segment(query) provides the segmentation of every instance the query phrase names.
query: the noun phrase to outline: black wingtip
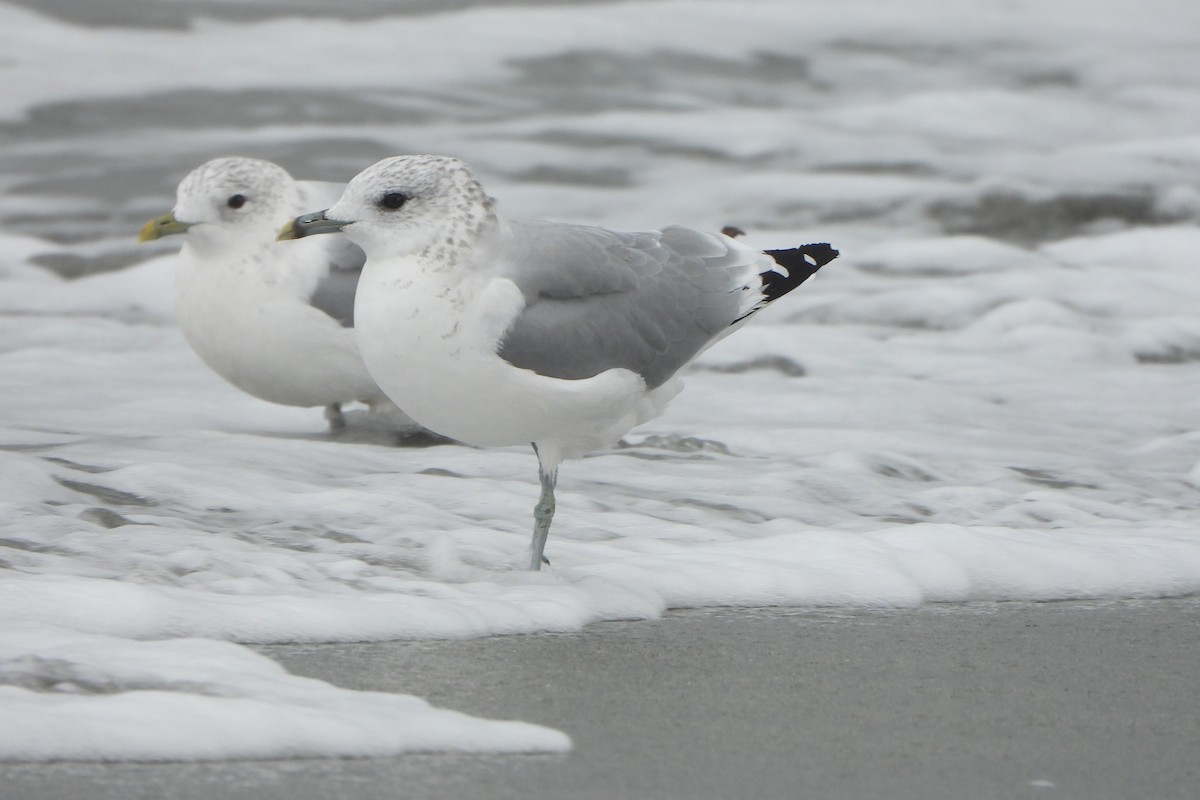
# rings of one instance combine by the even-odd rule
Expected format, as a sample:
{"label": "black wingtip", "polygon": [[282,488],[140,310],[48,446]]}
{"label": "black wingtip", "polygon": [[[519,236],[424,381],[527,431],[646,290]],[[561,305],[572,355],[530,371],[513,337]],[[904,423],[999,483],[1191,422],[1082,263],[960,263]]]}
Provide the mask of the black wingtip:
{"label": "black wingtip", "polygon": [[839,255],[839,251],[827,243],[809,243],[796,248],[781,250],[769,250],[765,252],[787,271],[787,275],[775,272],[762,273],[763,286],[762,291],[768,303],[786,294],[798,286]]}

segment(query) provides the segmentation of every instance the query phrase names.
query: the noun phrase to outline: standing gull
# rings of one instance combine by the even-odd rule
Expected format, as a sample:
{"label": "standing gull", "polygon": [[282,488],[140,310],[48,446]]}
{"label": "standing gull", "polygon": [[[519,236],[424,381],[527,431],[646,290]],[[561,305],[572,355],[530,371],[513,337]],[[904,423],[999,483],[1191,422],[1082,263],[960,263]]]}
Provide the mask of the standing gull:
{"label": "standing gull", "polygon": [[140,243],[175,234],[184,234],[176,276],[176,310],[180,328],[192,348],[209,367],[241,390],[269,402],[303,407],[324,406],[332,430],[344,428],[341,404],[357,400],[384,414],[399,429],[415,429],[415,424],[395,407],[369,375],[359,355],[353,328],[354,294],[365,256],[352,242],[332,238],[280,248],[274,244],[276,230],[283,221],[305,209],[335,199],[343,187],[339,184],[296,181],[278,165],[257,159],[230,157],[211,160],[192,171],[179,185],[174,211],[147,222],[137,237]]}
{"label": "standing gull", "polygon": [[682,387],[676,374],[702,351],[813,274],[838,254],[829,244],[811,244],[789,250],[760,252],[724,236],[670,225],[660,231],[625,233],[585,226],[504,218],[464,163],[442,156],[401,156],[380,161],[351,180],[340,200],[326,211],[300,216],[280,230],[280,240],[341,230],[368,254],[355,305],[361,350],[368,369],[389,396],[429,429],[479,447],[532,443],[539,461],[541,496],[535,508],[530,568],[539,569],[555,508],[554,491],[560,461],[612,443],[637,424],[657,415]]}

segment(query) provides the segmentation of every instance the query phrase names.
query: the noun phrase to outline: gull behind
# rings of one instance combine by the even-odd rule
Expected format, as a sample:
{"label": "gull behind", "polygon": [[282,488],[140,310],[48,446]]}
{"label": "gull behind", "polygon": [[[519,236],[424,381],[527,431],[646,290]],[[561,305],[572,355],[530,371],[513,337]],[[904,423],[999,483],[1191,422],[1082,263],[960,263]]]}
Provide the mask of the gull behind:
{"label": "gull behind", "polygon": [[177,267],[175,284],[177,321],[189,345],[212,370],[243,391],[269,402],[302,407],[323,406],[332,430],[345,427],[341,404],[360,400],[401,430],[414,429],[416,423],[399,411],[372,379],[361,361],[353,329],[353,299],[365,255],[349,241],[332,239],[279,247],[274,244],[277,226],[301,210],[337,197],[343,187],[332,183],[295,181],[284,169],[270,162],[251,158],[217,158],[196,168],[179,184],[174,210],[146,223],[138,237],[139,243],[175,234],[184,236]]}

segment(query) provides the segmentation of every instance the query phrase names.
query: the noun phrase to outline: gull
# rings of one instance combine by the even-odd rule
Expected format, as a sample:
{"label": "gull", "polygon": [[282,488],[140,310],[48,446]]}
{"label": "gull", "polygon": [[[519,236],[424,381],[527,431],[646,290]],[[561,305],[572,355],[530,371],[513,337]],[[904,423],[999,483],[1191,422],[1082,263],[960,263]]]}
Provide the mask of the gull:
{"label": "gull", "polygon": [[504,218],[465,163],[446,156],[388,157],[351,179],[340,199],[327,210],[299,216],[279,231],[281,241],[339,231],[364,249],[367,259],[354,304],[360,347],[370,373],[389,396],[428,429],[475,446],[532,445],[538,460],[541,493],[535,508],[530,568],[540,569],[555,508],[554,490],[561,461],[612,444],[634,426],[657,415],[682,387],[678,375],[698,354],[801,283],[839,254],[826,243],[762,252],[725,236],[670,225],[658,231],[628,233],[581,225]]}
{"label": "gull", "polygon": [[400,431],[415,429],[415,423],[395,407],[371,377],[361,359],[353,329],[353,298],[365,255],[348,240],[316,240],[291,247],[275,246],[277,226],[304,209],[336,199],[343,187],[334,183],[296,181],[279,165],[253,158],[229,157],[211,160],[191,171],[178,186],[175,209],[146,223],[137,238],[140,243],[172,235],[183,235],[175,282],[176,315],[185,340],[210,368],[238,388],[264,401],[302,407],[323,406],[332,431],[345,428],[341,405],[356,400],[383,414]]}

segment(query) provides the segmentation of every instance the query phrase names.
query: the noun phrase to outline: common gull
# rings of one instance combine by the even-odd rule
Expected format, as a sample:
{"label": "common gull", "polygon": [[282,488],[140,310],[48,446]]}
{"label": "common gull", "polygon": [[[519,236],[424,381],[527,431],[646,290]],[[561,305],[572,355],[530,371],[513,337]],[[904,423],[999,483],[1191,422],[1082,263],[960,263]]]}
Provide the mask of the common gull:
{"label": "common gull", "polygon": [[354,296],[364,258],[361,248],[335,236],[282,248],[274,243],[278,225],[303,210],[334,201],[344,187],[340,184],[295,180],[277,164],[252,158],[228,157],[211,160],[191,171],[178,186],[175,209],[146,223],[137,237],[140,243],[179,233],[184,237],[176,273],[176,309],[179,326],[192,348],[211,369],[246,393],[273,403],[303,407],[322,406],[333,431],[345,427],[341,404],[360,400],[399,430],[415,429],[415,423],[396,408],[371,377],[361,360],[353,327]]}
{"label": "common gull", "polygon": [[341,231],[368,255],[354,306],[361,349],[367,368],[391,398],[426,428],[476,446],[501,446],[531,443],[538,458],[541,495],[535,508],[530,567],[539,570],[555,507],[554,492],[560,461],[613,443],[632,427],[658,414],[681,387],[677,374],[702,351],[811,276],[839,254],[829,244],[809,244],[793,249],[761,252],[726,236],[671,225],[659,231],[625,233],[589,226],[504,218],[466,165],[454,158],[427,155],[386,158],[351,179],[339,201],[325,211],[300,216],[280,230],[280,240]]}

